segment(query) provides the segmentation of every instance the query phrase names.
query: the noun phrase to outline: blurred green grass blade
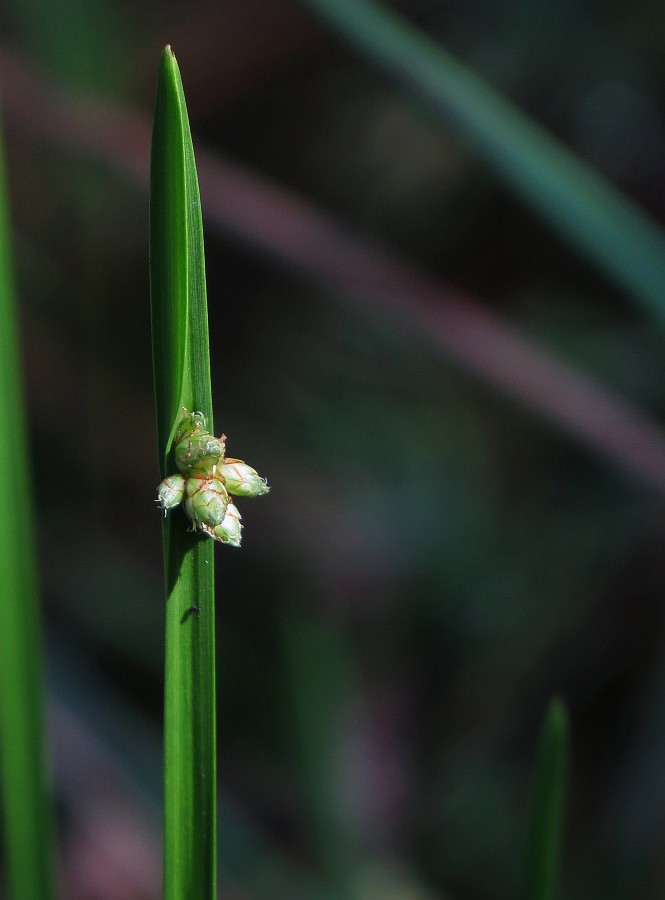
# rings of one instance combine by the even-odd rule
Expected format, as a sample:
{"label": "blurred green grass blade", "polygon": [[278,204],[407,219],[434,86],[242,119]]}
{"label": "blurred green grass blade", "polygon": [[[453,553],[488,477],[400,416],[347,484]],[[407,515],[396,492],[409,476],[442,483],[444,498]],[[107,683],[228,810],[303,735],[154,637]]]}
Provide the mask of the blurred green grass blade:
{"label": "blurred green grass blade", "polygon": [[569,750],[569,723],[566,705],[560,698],[554,698],[550,703],[541,732],[536,757],[528,824],[527,839],[521,900],[552,900],[556,891],[564,809]]}
{"label": "blurred green grass blade", "polygon": [[[122,62],[131,59],[132,29],[120,5],[110,0],[63,0],[57,4],[44,0],[7,0],[3,5],[3,21],[11,23],[14,43],[20,46],[22,52],[34,59],[58,81],[72,84],[91,93],[97,92],[102,88],[116,88],[129,77],[129,67]],[[116,65],[104,66],[99,64],[99,48],[102,44]]]}
{"label": "blurred green grass blade", "polygon": [[341,32],[360,52],[410,86],[447,124],[454,123],[491,167],[542,217],[554,225],[565,239],[577,247],[650,310],[665,320],[665,238],[659,228],[633,203],[521,111],[434,42],[397,15],[368,0],[300,0]]}
{"label": "blurred green grass blade", "polygon": [[283,656],[283,668],[288,678],[288,699],[291,705],[284,713],[285,719],[294,723],[288,734],[293,742],[292,751],[297,762],[308,819],[310,839],[316,851],[320,868],[340,898],[353,896],[352,880],[361,859],[357,836],[337,810],[336,803],[340,787],[340,729],[347,725],[349,697],[357,696],[358,690],[351,660],[351,650],[341,630],[330,622],[325,622],[293,611],[284,615],[281,621],[281,641]]}
{"label": "blurred green grass blade", "polygon": [[53,896],[52,865],[52,808],[46,779],[42,642],[37,581],[37,560],[34,546],[29,462],[23,407],[17,314],[11,266],[9,222],[4,184],[3,160],[0,153],[0,417],[4,424],[0,432],[0,451],[3,459],[11,461],[11,475],[0,479],[0,800],[2,806],[9,894],[13,900],[46,900]]}
{"label": "blurred green grass blade", "polygon": [[[216,766],[214,604],[214,542],[188,531],[185,516],[177,509],[164,522],[166,617],[164,771],[164,897],[168,900],[216,897]],[[171,444],[181,407],[205,413],[212,431],[212,412],[203,236],[198,182],[186,106],[178,66],[172,51],[167,47],[161,57],[153,129],[150,192],[150,263],[153,353],[161,476],[176,470],[171,453]]]}

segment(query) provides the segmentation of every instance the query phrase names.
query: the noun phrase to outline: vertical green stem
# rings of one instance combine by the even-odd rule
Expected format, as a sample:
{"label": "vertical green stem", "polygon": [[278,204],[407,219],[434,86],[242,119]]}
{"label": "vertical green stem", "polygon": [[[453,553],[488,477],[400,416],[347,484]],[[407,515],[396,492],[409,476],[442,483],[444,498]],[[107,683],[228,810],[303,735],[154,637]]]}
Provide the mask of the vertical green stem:
{"label": "vertical green stem", "polygon": [[10,240],[2,158],[0,156],[0,421],[0,457],[8,463],[0,485],[0,796],[2,801],[9,894],[13,900],[48,900],[52,895],[52,809],[46,780],[43,709],[43,655],[38,600],[36,552],[34,546],[29,462],[23,408],[18,326],[10,256]]}
{"label": "vertical green stem", "polygon": [[[164,714],[164,897],[168,900],[204,900],[216,897],[216,743],[214,583],[214,542],[208,538],[188,531],[185,516],[177,509],[164,522],[164,548],[166,591],[165,701]],[[203,234],[197,174],[184,95],[177,63],[169,46],[162,53],[157,90],[153,132],[150,193],[150,264],[153,353],[161,477],[175,471],[171,445],[182,407],[204,413],[212,431],[212,415]]]}

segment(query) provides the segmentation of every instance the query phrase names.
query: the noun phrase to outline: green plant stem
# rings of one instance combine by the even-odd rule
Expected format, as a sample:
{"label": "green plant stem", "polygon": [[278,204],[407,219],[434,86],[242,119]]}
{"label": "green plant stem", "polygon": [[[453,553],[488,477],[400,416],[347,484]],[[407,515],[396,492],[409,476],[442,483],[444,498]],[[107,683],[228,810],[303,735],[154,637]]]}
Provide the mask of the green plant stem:
{"label": "green plant stem", "polygon": [[37,561],[34,544],[28,451],[24,418],[18,326],[10,254],[9,220],[5,195],[3,163],[0,153],[0,420],[0,455],[11,463],[11,473],[0,479],[0,796],[2,804],[9,894],[12,900],[46,900],[53,896],[52,853],[52,807],[46,779],[43,674],[43,655],[37,581]]}
{"label": "green plant stem", "polygon": [[[214,541],[188,531],[185,517],[179,509],[164,521],[164,549],[166,592],[166,624],[164,738],[164,897],[168,900],[204,900],[216,898],[216,740],[214,580]],[[162,53],[157,90],[152,143],[150,197],[150,261],[153,352],[161,477],[175,470],[171,445],[182,407],[204,413],[212,430],[212,412],[203,236],[198,182],[186,106],[178,66],[169,47]]]}
{"label": "green plant stem", "polygon": [[469,69],[401,17],[370,0],[300,0],[338,30],[360,52],[394,76],[425,101],[446,126],[455,125],[476,151],[533,209],[650,310],[665,321],[665,238],[657,226],[637,207],[607,181]]}

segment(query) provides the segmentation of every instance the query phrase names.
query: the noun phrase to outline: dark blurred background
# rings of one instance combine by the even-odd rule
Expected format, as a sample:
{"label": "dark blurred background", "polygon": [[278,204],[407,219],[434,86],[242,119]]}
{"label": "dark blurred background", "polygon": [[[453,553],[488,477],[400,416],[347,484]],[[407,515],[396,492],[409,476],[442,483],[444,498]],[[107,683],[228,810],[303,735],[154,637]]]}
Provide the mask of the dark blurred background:
{"label": "dark blurred background", "polygon": [[[655,899],[665,895],[665,636],[663,631],[665,458],[659,424],[665,416],[665,331],[512,196],[457,136],[294,2],[283,0],[130,3],[125,0],[4,0],[1,11],[0,82],[23,330],[49,669],[52,759],[59,809],[61,894],[68,900],[134,900],[159,897],[163,608],[160,518],[154,502],[158,471],[151,373],[147,228],[149,132],[159,51],[171,42],[181,67],[200,171],[206,235],[215,427],[228,435],[228,449],[269,477],[270,497],[244,504],[244,548],[217,550],[221,894],[228,899],[501,900],[516,895],[531,767],[541,717],[552,694],[561,693],[571,706],[573,750],[562,897]],[[403,2],[394,5],[665,223],[665,12],[654,2]],[[582,435],[591,383],[602,398],[594,440]],[[497,362],[489,372],[468,348],[476,337]],[[626,415],[644,426],[617,452]],[[630,454],[650,451],[655,460],[647,473]],[[437,310],[450,311],[450,329],[438,330]],[[551,411],[558,388],[564,413]]]}

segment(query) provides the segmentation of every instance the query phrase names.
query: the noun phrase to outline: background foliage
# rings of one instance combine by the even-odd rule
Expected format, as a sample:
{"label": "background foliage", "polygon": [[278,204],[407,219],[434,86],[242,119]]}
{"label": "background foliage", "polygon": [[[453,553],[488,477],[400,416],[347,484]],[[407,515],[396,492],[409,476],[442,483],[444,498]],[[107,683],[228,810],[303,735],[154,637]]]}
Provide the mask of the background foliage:
{"label": "background foliage", "polygon": [[[172,42],[183,74],[201,182],[205,229],[216,428],[227,432],[229,454],[243,454],[273,485],[269,499],[244,509],[243,551],[217,549],[221,887],[227,897],[504,900],[518,890],[531,761],[542,714],[554,691],[567,697],[573,737],[563,892],[568,899],[663,896],[665,683],[662,599],[665,576],[662,496],[665,479],[664,328],[525,208],[461,140],[298,6],[285,0],[226,0],[210,3],[64,2],[58,6],[6,0],[1,13],[0,75],[20,293],[49,658],[52,748],[60,810],[60,883],[65,897],[158,898],[163,619],[160,522],[153,503],[158,474],[151,378],[147,259],[147,167],[156,64],[162,45]],[[400,10],[665,224],[665,84],[662,12],[649,3],[440,4],[431,0],[403,0]],[[490,359],[519,335],[531,351]],[[552,355],[560,364],[541,377]]]}

